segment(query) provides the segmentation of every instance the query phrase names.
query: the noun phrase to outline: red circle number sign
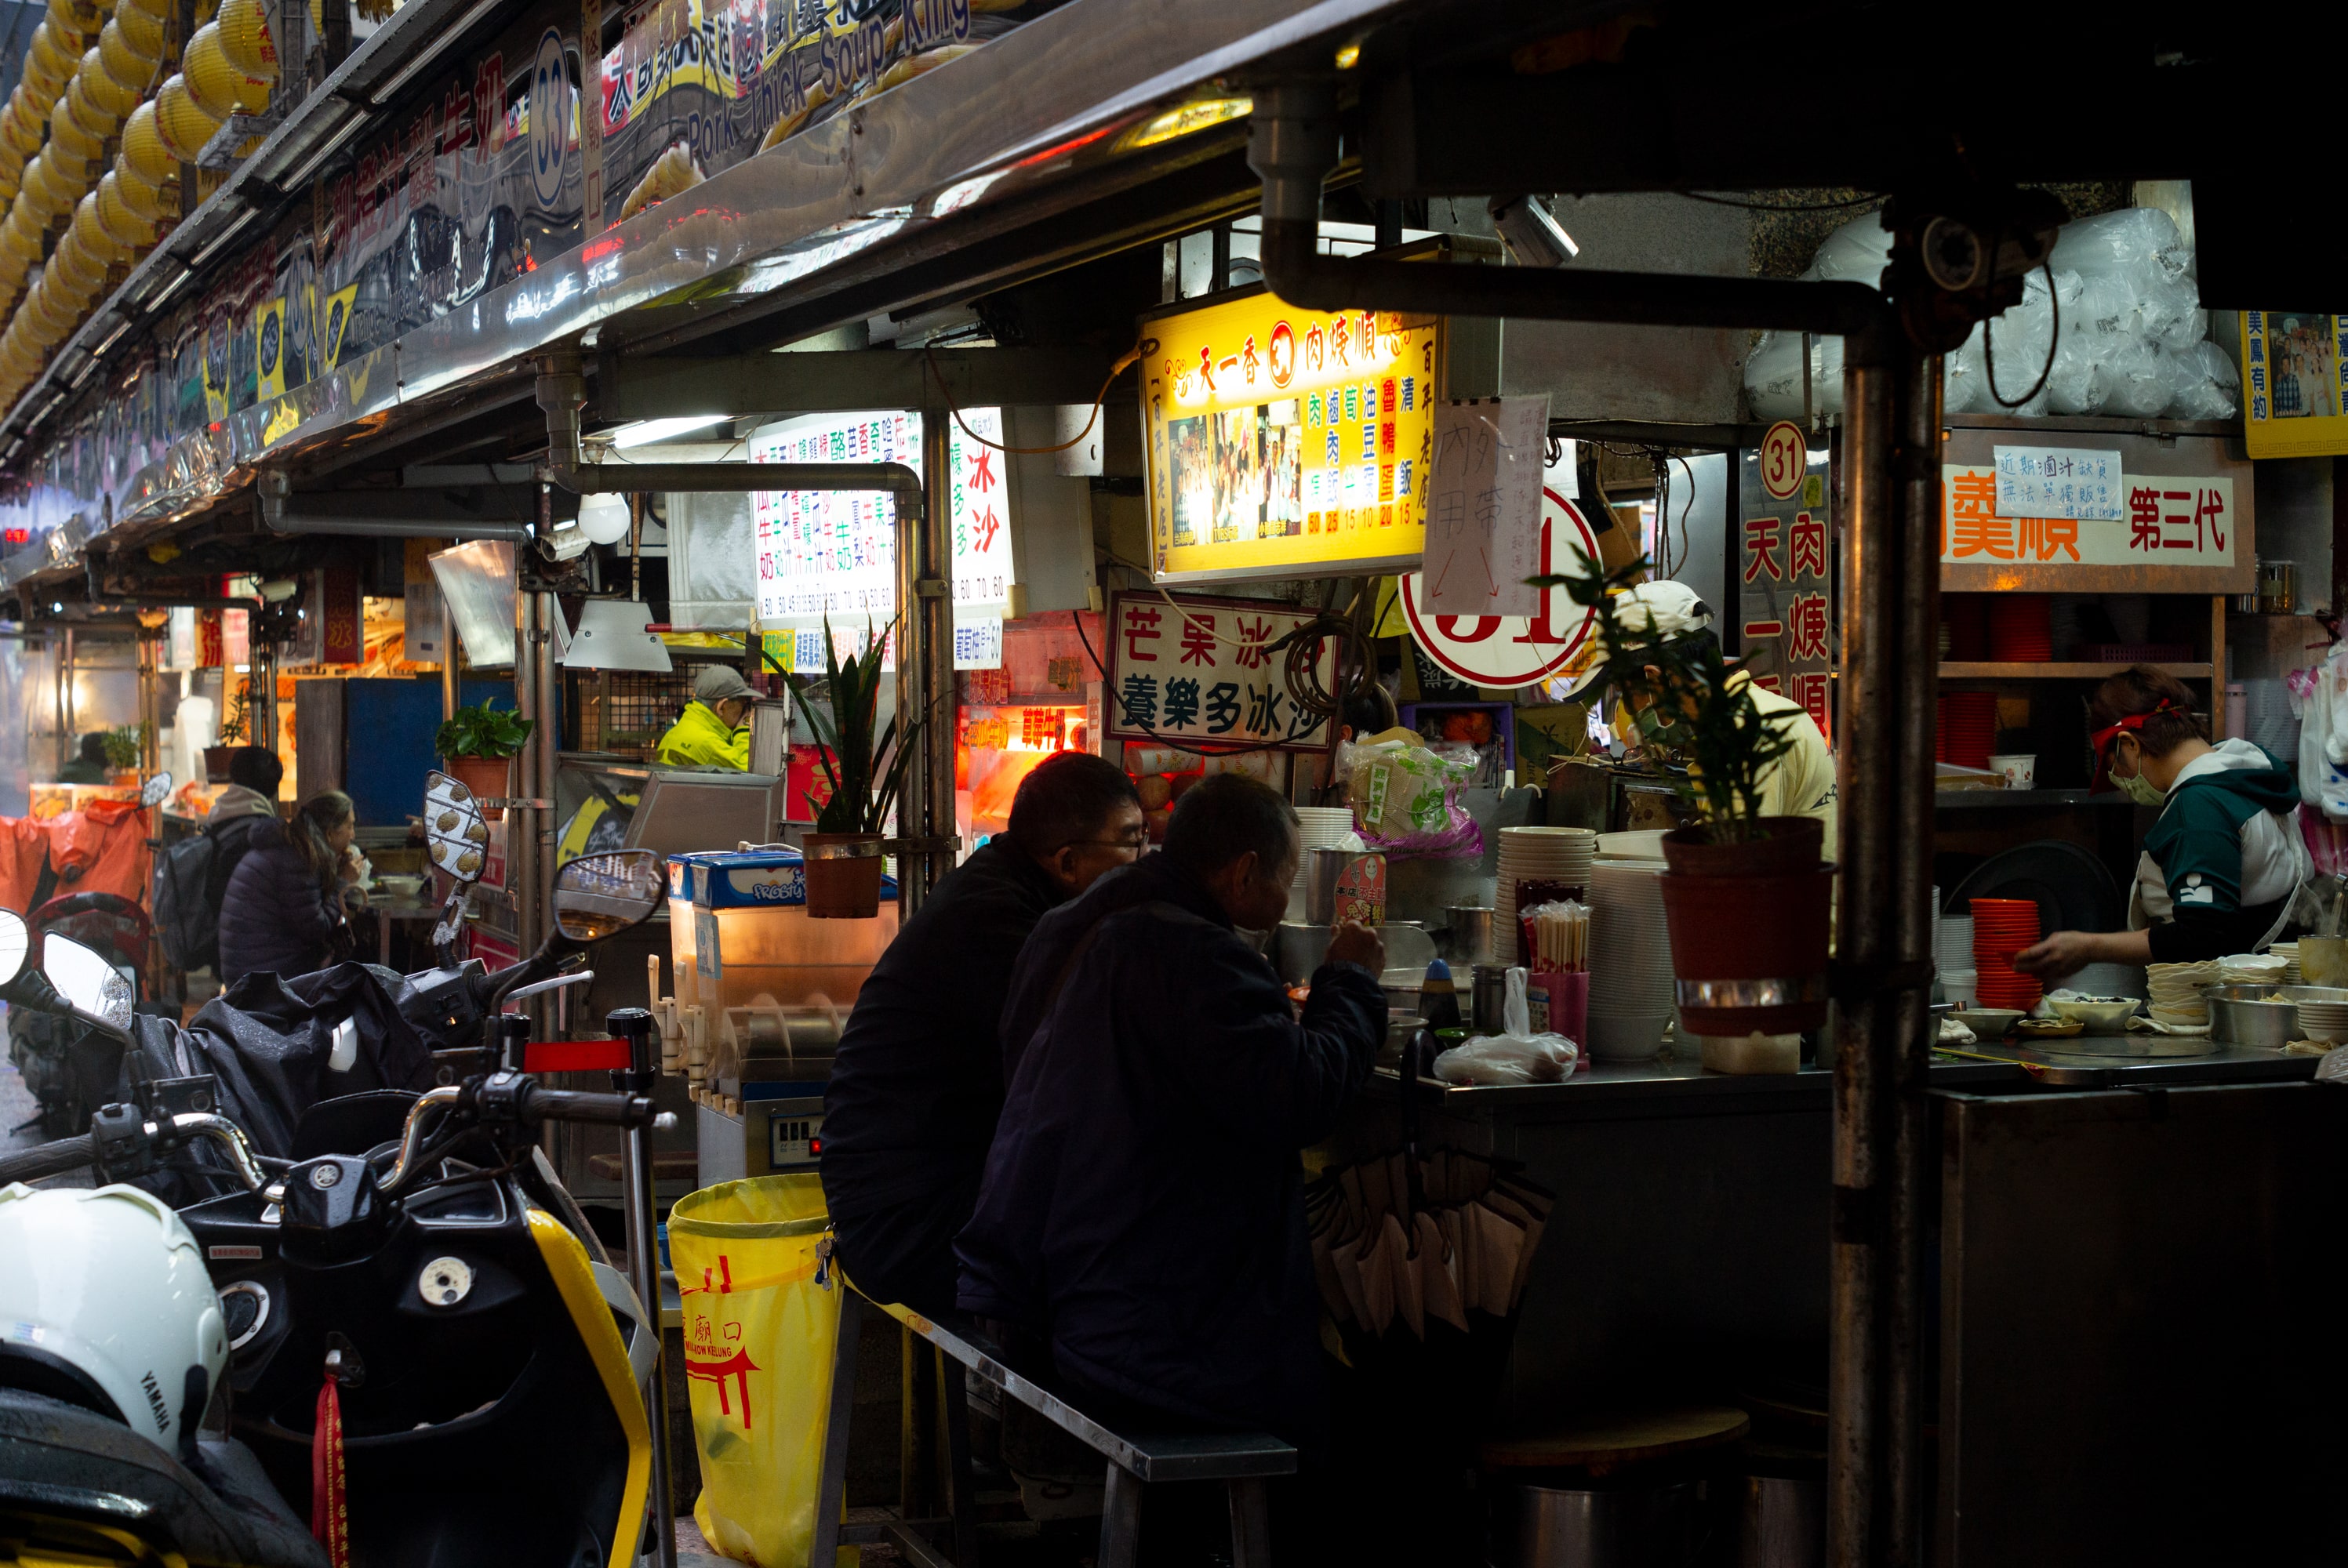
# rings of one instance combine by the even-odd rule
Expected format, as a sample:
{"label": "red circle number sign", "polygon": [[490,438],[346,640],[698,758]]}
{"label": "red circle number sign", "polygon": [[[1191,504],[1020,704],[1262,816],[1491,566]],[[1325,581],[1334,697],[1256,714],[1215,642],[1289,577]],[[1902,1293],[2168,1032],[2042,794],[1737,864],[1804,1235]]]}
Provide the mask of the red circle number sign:
{"label": "red circle number sign", "polygon": [[1759,451],[1759,470],[1766,495],[1773,499],[1783,500],[1792,498],[1801,488],[1807,470],[1807,452],[1806,440],[1799,426],[1793,422],[1782,420],[1772,425],[1765,434]]}
{"label": "red circle number sign", "polygon": [[[1422,573],[1413,572],[1402,579],[1402,607],[1416,641],[1437,664],[1462,681],[1482,687],[1511,690],[1561,673],[1586,651],[1592,636],[1592,612],[1575,603],[1562,587],[1547,589],[1540,613],[1532,617],[1438,615],[1421,610]],[[1577,548],[1595,562],[1600,554],[1593,532],[1580,512],[1554,490],[1544,488],[1540,554],[1541,574],[1571,573],[1580,569]]]}

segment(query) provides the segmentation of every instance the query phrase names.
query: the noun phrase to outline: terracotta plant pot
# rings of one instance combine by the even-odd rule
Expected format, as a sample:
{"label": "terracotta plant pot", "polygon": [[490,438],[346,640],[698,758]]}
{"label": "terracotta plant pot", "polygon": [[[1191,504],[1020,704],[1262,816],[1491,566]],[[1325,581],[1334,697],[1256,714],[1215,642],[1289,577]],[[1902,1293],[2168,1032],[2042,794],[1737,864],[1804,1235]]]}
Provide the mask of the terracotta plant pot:
{"label": "terracotta plant pot", "polygon": [[1696,1035],[1740,1038],[1757,1030],[1765,1034],[1796,1033],[1822,1027],[1827,1018],[1830,925],[1835,870],[1814,862],[1806,869],[1776,875],[1710,876],[1667,874],[1658,879],[1668,926],[1682,1028]]}
{"label": "terracotta plant pot", "polygon": [[[443,758],[442,771],[466,786],[478,797],[492,798],[510,798],[511,759],[472,756],[451,756]],[[484,806],[484,820],[493,822],[502,820],[502,810]]]}
{"label": "terracotta plant pot", "polygon": [[1791,875],[1807,871],[1820,864],[1823,851],[1823,824],[1807,816],[1772,816],[1759,819],[1756,825],[1765,830],[1764,835],[1740,842],[1715,843],[1708,836],[1709,829],[1702,825],[1676,828],[1663,835],[1662,848],[1671,874],[1714,877]]}
{"label": "terracotta plant pot", "polygon": [[881,834],[806,834],[802,839],[807,914],[810,918],[876,918],[884,866]]}
{"label": "terracotta plant pot", "polygon": [[217,745],[204,748],[203,754],[207,783],[218,784],[230,782],[229,769],[232,753],[238,747],[232,745]]}

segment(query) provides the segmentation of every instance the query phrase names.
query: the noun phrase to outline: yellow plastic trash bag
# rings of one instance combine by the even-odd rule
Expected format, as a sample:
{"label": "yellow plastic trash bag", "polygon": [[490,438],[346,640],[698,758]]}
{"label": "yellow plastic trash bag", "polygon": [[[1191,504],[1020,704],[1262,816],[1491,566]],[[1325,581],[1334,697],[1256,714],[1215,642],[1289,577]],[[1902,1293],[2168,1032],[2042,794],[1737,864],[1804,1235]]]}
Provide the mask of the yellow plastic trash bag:
{"label": "yellow plastic trash bag", "polygon": [[[682,1297],[685,1366],[704,1483],[694,1516],[707,1543],[728,1557],[770,1568],[800,1568],[810,1553],[843,1290],[837,1267],[819,1268],[819,1250],[829,1220],[819,1178],[788,1173],[723,1184],[691,1194],[675,1204],[668,1223],[670,1254]],[[855,1549],[841,1548],[837,1562],[855,1565]]]}

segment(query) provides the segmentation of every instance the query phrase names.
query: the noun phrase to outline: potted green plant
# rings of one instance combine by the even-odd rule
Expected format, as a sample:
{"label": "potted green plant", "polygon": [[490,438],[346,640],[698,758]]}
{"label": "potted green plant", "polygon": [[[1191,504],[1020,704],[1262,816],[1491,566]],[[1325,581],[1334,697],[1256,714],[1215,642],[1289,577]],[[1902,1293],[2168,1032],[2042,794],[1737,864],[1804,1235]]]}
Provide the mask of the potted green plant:
{"label": "potted green plant", "polygon": [[870,918],[877,915],[883,865],[883,828],[897,798],[921,723],[901,723],[896,717],[876,732],[882,657],[888,629],[870,638],[863,653],[839,660],[827,618],[825,627],[827,708],[811,698],[811,682],[795,675],[788,677],[819,743],[819,761],[831,793],[819,810],[814,830],[802,837],[808,916],[821,918]]}
{"label": "potted green plant", "polygon": [[139,783],[138,770],[142,749],[145,726],[141,723],[118,727],[105,733],[102,743],[112,785],[135,785]]}
{"label": "potted green plant", "polygon": [[[536,723],[512,712],[498,711],[490,702],[476,707],[461,707],[439,726],[434,744],[442,756],[443,770],[479,796],[492,799],[510,796],[510,760],[528,742]],[[501,809],[484,807],[485,820],[501,820]]]}
{"label": "potted green plant", "polygon": [[228,712],[219,728],[220,743],[203,749],[207,783],[229,783],[229,770],[232,753],[245,743],[250,728],[249,702],[249,684],[236,687]]}
{"label": "potted green plant", "polygon": [[1812,817],[1762,815],[1767,774],[1794,747],[1795,712],[1766,715],[1710,637],[1666,637],[1619,597],[1645,570],[1643,559],[1605,574],[1584,554],[1580,575],[1534,579],[1543,586],[1564,586],[1575,601],[1591,608],[1612,676],[1650,742],[1686,765],[1682,786],[1695,808],[1696,821],[1663,837],[1667,870],[1661,878],[1683,1029],[1703,1036],[1793,1033],[1825,1023],[1834,867],[1822,862],[1823,825]]}

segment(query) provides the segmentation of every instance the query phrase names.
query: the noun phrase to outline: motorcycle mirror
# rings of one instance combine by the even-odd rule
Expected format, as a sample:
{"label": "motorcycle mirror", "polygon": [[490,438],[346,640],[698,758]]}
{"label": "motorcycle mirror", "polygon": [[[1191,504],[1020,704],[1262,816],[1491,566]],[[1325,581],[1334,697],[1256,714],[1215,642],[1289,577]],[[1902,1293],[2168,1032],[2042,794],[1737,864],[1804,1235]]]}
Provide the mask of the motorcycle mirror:
{"label": "motorcycle mirror", "polygon": [[168,771],[161,771],[149,777],[142,785],[139,801],[142,807],[153,807],[162,803],[170,794],[173,786],[173,775]]}
{"label": "motorcycle mirror", "polygon": [[15,980],[23,969],[29,951],[30,935],[26,923],[15,911],[0,909],[0,988]]}
{"label": "motorcycle mirror", "polygon": [[133,1013],[132,984],[107,959],[92,948],[53,933],[44,939],[42,971],[63,1000],[79,1013],[118,1033],[127,1031]]}
{"label": "motorcycle mirror", "polygon": [[479,880],[484,866],[489,831],[475,796],[465,784],[436,770],[427,774],[424,817],[433,864],[462,884]]}
{"label": "motorcycle mirror", "polygon": [[603,939],[644,921],[656,910],[667,889],[661,856],[651,850],[634,849],[582,856],[569,862],[556,875],[552,902],[555,924],[563,937],[579,943]]}

